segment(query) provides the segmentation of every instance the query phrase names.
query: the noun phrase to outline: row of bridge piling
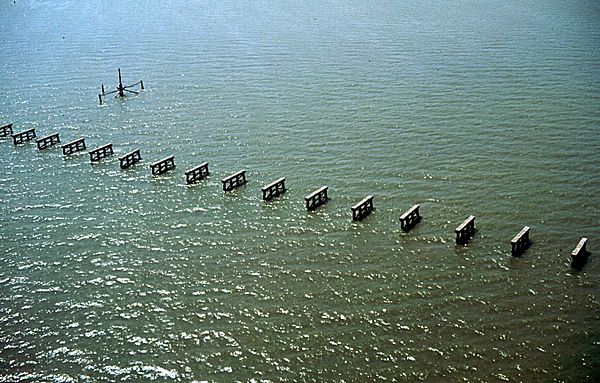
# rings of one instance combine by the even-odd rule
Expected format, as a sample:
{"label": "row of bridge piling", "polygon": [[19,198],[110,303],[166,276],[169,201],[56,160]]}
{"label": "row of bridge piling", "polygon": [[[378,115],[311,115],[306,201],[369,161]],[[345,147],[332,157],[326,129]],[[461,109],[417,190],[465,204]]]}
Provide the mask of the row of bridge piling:
{"label": "row of bridge piling", "polygon": [[[476,232],[475,215],[469,215],[455,230],[457,245],[466,245]],[[511,240],[511,255],[520,257],[532,243],[529,237],[530,227],[525,225]],[[353,221],[361,221],[368,217],[375,209],[373,195],[368,195],[351,207]],[[13,134],[13,123],[0,126],[0,137],[12,136],[14,145],[21,145],[36,138],[35,128]],[[403,232],[408,232],[422,220],[419,204],[415,204],[400,216],[400,225]],[[329,186],[322,186],[304,198],[307,210],[312,211],[327,203]],[[269,201],[286,193],[285,179],[282,177],[261,188],[263,201]],[[246,170],[240,170],[222,179],[222,187],[224,192],[230,192],[239,187],[247,184]],[[586,248],[587,238],[582,238],[571,253],[572,267],[578,269],[582,268],[590,254]],[[185,172],[186,184],[194,184],[209,176],[208,162],[205,162]],[[175,169],[175,156],[171,155],[150,165],[152,176],[158,176]],[[109,143],[94,149],[88,152],[92,165],[114,154],[113,145]],[[61,146],[63,155],[69,156],[86,150],[85,138],[80,138]],[[142,161],[140,150],[136,149],[118,158],[122,169],[126,169]],[[59,133],[55,133],[36,140],[38,150],[46,150],[60,143]]]}

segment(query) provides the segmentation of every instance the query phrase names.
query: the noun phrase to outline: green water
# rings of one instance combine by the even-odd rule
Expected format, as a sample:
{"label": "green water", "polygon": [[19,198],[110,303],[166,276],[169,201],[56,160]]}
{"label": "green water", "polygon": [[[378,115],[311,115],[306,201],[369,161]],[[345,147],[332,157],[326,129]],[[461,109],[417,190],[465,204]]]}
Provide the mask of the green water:
{"label": "green water", "polygon": [[[220,381],[596,382],[600,375],[600,265],[597,260],[600,208],[600,5],[592,1],[450,1],[437,4],[419,1],[214,1],[142,2],[109,0],[100,2],[54,1],[5,1],[0,4],[0,125],[13,121],[15,132],[35,127],[38,137],[59,131],[62,143],[84,137],[89,150],[112,142],[116,155],[92,166],[86,153],[63,158],[59,147],[39,152],[33,142],[15,147],[10,138],[0,138],[0,382]],[[113,90],[119,67],[127,84],[143,80],[146,88],[141,94],[97,103],[101,84]],[[473,213],[478,231],[466,247],[454,245],[454,228]],[[509,240],[525,225],[531,226],[532,246],[520,257],[511,257]],[[570,253],[581,237],[589,238],[590,259],[581,271],[570,270]],[[420,203],[423,221],[408,233],[401,232],[398,217],[415,203]],[[314,212],[305,211],[304,196],[327,184],[331,201]],[[285,176],[288,192],[270,203],[262,202],[260,187]],[[351,206],[372,193],[376,210],[363,222],[352,222]],[[221,179],[245,168],[249,183],[229,194],[221,191]],[[212,175],[194,186],[186,186],[184,172],[207,160]],[[148,164],[175,154],[176,170],[153,178]],[[117,157],[139,148],[143,161],[127,171],[120,170]]]}

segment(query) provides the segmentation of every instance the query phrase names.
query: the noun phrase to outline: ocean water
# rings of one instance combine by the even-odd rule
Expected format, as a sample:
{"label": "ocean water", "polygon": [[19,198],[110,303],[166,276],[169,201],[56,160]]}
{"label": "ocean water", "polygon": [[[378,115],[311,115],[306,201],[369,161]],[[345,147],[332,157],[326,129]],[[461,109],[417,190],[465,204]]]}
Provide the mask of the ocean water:
{"label": "ocean water", "polygon": [[[58,132],[63,143],[83,137],[89,149],[112,142],[116,155],[91,166],[87,153],[64,157],[58,147],[39,152],[34,143],[15,146],[9,136],[0,140],[0,382],[218,381],[596,382],[600,376],[600,228],[600,3],[593,1],[267,1],[16,1],[0,2],[0,125],[13,122],[15,132],[35,127],[38,137]],[[126,85],[143,79],[146,90],[137,95],[97,102],[101,84],[114,90],[119,67]],[[477,235],[464,247],[454,244],[454,228],[471,214],[476,216]],[[509,240],[525,225],[531,226],[532,246],[520,257],[511,257]],[[581,237],[589,237],[590,258],[581,272],[570,268],[570,253]],[[352,222],[350,207],[370,193],[374,196],[375,211],[362,222]],[[331,201],[314,212],[305,211],[304,196],[327,184]],[[286,176],[287,193],[271,202],[262,202],[260,186]],[[399,216],[416,202],[421,205],[422,222],[406,234],[400,229]],[[221,178],[242,169],[247,170],[248,184],[228,194],[221,191]],[[194,186],[186,186],[184,171],[207,160],[212,175]],[[157,178],[151,175],[148,164],[173,154],[178,168]],[[117,156],[139,148],[144,161],[128,170],[120,170]]]}

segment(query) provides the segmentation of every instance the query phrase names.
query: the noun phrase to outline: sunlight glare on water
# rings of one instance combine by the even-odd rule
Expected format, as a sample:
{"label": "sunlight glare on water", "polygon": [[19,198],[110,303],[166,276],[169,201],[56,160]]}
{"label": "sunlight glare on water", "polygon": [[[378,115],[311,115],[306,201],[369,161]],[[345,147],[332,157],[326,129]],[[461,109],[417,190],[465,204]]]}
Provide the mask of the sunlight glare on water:
{"label": "sunlight glare on water", "polygon": [[[116,154],[92,165],[86,153],[63,157],[59,147],[38,151],[34,141],[14,146],[10,137],[0,137],[0,382],[217,381],[339,381],[596,382],[600,368],[598,233],[600,173],[600,6],[588,1],[544,2],[452,2],[266,1],[94,2],[30,0],[0,3],[0,125],[12,123],[15,133],[35,127],[38,138],[58,132],[62,144],[83,137],[89,150],[111,142]],[[127,85],[143,80],[145,88],[140,94],[97,102],[101,84],[111,91],[118,84],[117,67]],[[510,239],[525,225],[531,226],[532,246],[520,257],[511,257]],[[570,253],[582,236],[593,254],[581,272],[570,268]],[[466,246],[456,246],[454,228],[473,213],[478,231]],[[369,194],[374,196],[375,211],[361,222],[353,222],[350,207]],[[423,219],[411,232],[400,230],[399,215],[418,202]],[[260,187],[285,176],[287,192],[270,202],[262,201]],[[304,197],[325,184],[331,200],[315,211],[306,211]],[[207,160],[211,175],[191,187],[185,184],[185,171]],[[245,168],[249,184],[223,194],[221,179]],[[174,154],[176,170],[152,177],[149,164]],[[121,171],[118,157],[139,148],[143,162]]]}

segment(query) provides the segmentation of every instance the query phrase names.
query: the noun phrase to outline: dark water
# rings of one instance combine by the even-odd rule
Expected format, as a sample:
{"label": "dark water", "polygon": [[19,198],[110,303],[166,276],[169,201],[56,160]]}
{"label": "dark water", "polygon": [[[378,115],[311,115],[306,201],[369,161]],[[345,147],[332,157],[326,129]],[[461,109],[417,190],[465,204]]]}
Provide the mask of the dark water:
{"label": "dark water", "polygon": [[[139,148],[144,162],[124,172],[114,157],[92,166],[86,154],[63,157],[59,148],[39,152],[33,143],[14,147],[9,137],[0,140],[0,381],[60,382],[133,381],[259,381],[596,382],[600,373],[598,225],[600,216],[600,3],[589,1],[422,2],[360,1],[219,1],[141,2],[108,0],[95,2],[59,1],[3,1],[0,5],[0,124],[14,122],[15,132],[35,127],[39,137],[58,131],[64,143],[84,136],[89,149],[112,142],[117,156]],[[126,84],[143,80],[146,88],[140,95],[98,103],[99,86],[116,87],[116,69],[121,67]],[[454,245],[454,228],[472,213],[479,231],[466,247]],[[509,240],[525,225],[531,226],[532,245],[521,258],[511,257]],[[570,252],[584,235],[593,254],[582,271],[570,270]],[[303,197],[324,184],[329,186],[331,201],[315,212],[306,212]],[[270,203],[261,202],[260,186],[286,176],[287,194]],[[364,222],[352,223],[350,206],[373,193],[376,210]],[[420,203],[423,221],[408,233],[401,232],[398,217],[415,203]],[[193,187],[185,186],[184,171],[208,160],[212,176]],[[221,178],[246,168],[249,184],[227,195],[221,191]],[[151,177],[149,164],[174,153],[177,169],[160,177]]]}

